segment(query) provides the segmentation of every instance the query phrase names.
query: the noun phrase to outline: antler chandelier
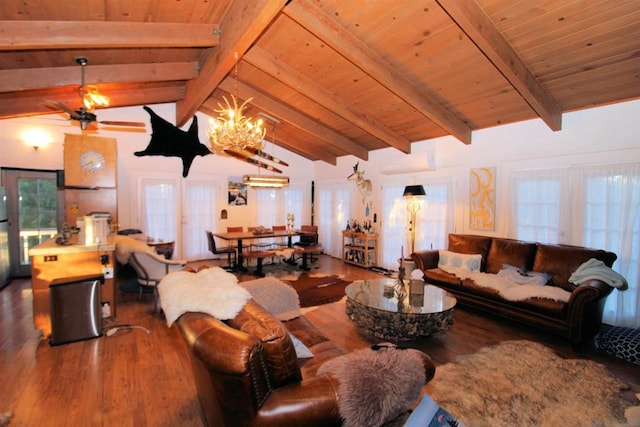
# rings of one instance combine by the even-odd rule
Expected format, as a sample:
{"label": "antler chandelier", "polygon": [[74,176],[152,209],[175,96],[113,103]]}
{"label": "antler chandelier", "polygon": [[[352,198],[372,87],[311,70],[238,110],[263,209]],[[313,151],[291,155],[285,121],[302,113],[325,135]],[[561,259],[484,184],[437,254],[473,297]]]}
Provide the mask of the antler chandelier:
{"label": "antler chandelier", "polygon": [[238,55],[236,51],[235,56],[234,76],[235,78],[235,89],[236,95],[231,94],[232,104],[224,97],[225,106],[218,104],[219,109],[215,110],[220,116],[210,119],[210,125],[208,131],[209,138],[212,145],[225,149],[233,148],[238,149],[242,149],[253,148],[261,151],[263,146],[263,140],[266,134],[266,129],[262,127],[263,122],[260,118],[255,124],[249,117],[245,117],[243,113],[247,105],[252,99],[251,97],[239,106],[237,100],[238,84],[237,69]]}

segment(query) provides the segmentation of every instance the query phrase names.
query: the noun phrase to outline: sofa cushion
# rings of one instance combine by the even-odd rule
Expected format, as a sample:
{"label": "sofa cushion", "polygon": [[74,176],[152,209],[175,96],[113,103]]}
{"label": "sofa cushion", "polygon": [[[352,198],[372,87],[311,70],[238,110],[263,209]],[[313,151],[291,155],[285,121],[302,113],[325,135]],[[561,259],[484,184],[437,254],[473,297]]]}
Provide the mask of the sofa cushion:
{"label": "sofa cushion", "polygon": [[482,255],[478,254],[465,254],[444,250],[440,250],[439,255],[438,268],[445,270],[449,268],[461,269],[471,271],[480,271],[482,260]]}
{"label": "sofa cushion", "polygon": [[577,287],[568,281],[572,273],[582,264],[592,258],[603,261],[608,267],[612,266],[617,257],[614,253],[601,250],[591,249],[568,245],[554,245],[538,244],[533,266],[534,271],[549,273],[551,277],[550,285],[557,286],[570,292]]}
{"label": "sofa cushion", "polygon": [[528,271],[532,269],[535,254],[537,246],[535,243],[525,242],[511,239],[493,238],[487,257],[485,269],[487,273],[496,274],[502,270],[504,264],[509,264]]}

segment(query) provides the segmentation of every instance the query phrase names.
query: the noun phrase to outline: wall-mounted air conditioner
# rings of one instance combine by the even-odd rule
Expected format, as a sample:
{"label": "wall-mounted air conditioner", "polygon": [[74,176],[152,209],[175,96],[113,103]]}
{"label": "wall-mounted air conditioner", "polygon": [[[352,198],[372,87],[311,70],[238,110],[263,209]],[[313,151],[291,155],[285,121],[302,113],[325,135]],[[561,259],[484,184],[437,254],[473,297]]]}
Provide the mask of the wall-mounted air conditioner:
{"label": "wall-mounted air conditioner", "polygon": [[435,151],[427,151],[429,152],[424,152],[408,154],[404,156],[400,159],[389,164],[381,168],[381,173],[387,175],[415,173],[431,171],[436,170],[435,157]]}

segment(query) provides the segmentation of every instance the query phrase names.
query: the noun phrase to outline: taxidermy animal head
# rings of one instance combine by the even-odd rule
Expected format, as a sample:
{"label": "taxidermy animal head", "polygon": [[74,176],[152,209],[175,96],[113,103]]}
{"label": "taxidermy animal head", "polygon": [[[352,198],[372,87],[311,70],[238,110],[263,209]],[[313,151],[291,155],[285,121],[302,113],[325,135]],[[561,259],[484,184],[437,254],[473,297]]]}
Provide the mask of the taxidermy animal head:
{"label": "taxidermy animal head", "polygon": [[359,161],[353,167],[354,172],[346,178],[351,181],[355,181],[358,189],[362,196],[367,197],[371,196],[372,188],[372,182],[368,179],[364,179],[364,171],[358,171]]}

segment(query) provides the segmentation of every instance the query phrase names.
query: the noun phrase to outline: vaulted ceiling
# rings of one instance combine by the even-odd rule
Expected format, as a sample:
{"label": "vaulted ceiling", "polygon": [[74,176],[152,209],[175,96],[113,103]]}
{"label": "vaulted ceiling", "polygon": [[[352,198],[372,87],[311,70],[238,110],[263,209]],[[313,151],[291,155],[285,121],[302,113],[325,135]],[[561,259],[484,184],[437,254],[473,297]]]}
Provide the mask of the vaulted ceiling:
{"label": "vaulted ceiling", "polygon": [[475,130],[539,117],[554,132],[562,129],[562,112],[640,98],[640,1],[634,0],[256,0],[87,0],[73,4],[66,0],[3,0],[0,6],[0,118],[51,114],[50,99],[78,108],[80,72],[75,57],[87,56],[86,81],[110,97],[112,107],[176,102],[176,124],[185,125],[198,110],[214,117],[223,96],[236,93],[241,99],[252,98],[248,115],[268,117],[267,140],[307,158],[336,164],[336,157],[350,154],[366,161],[369,151],[389,147],[409,154],[413,142],[451,134],[462,144],[472,144]]}

